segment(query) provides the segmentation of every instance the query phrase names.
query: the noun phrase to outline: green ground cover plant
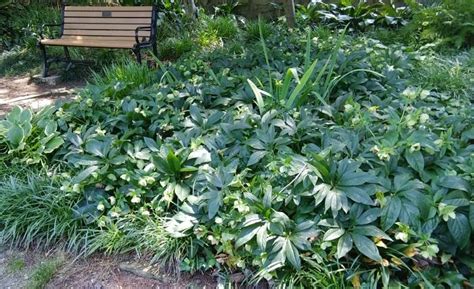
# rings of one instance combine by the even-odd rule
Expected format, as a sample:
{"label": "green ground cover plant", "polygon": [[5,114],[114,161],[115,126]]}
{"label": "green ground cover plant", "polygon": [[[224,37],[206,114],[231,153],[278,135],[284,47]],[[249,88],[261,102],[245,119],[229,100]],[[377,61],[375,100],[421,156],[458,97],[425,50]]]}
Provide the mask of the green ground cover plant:
{"label": "green ground cover plant", "polygon": [[[15,107],[0,124],[0,242],[38,248],[60,245],[78,254],[135,252],[148,255],[171,271],[214,271],[225,282],[234,272],[244,273],[246,285],[264,281],[277,288],[461,288],[474,285],[473,272],[474,209],[473,180],[474,157],[473,50],[438,50],[435,44],[420,48],[390,39],[395,30],[361,33],[343,23],[330,28],[301,25],[291,31],[281,22],[247,21],[229,16],[204,16],[193,28],[187,19],[161,33],[168,43],[160,49],[161,57],[175,62],[157,62],[156,70],[122,59],[92,75],[90,84],[74,100],[36,112]],[[179,12],[171,7],[165,23],[174,23]],[[183,28],[183,38],[174,33]]]}

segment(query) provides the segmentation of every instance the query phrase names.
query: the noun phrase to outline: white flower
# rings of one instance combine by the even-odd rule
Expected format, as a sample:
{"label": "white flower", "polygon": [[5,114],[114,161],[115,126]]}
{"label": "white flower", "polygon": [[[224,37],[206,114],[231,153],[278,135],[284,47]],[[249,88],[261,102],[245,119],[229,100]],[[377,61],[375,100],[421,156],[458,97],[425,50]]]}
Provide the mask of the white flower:
{"label": "white flower", "polygon": [[120,216],[120,214],[118,212],[112,211],[110,214],[111,217],[115,218]]}
{"label": "white flower", "polygon": [[101,128],[99,127],[97,128],[96,128],[95,132],[100,136],[104,136],[106,132],[106,130],[99,129]]}
{"label": "white flower", "polygon": [[218,217],[215,218],[215,223],[218,224],[222,224],[223,222],[222,218]]}
{"label": "white flower", "polygon": [[144,178],[140,178],[138,183],[139,183],[140,186],[146,187],[147,185],[147,180]]}
{"label": "white flower", "polygon": [[150,212],[148,210],[144,210],[140,213],[144,216],[150,216]]}
{"label": "white flower", "polygon": [[406,243],[408,240],[408,234],[404,232],[397,232],[395,235],[395,239],[400,240]]}
{"label": "white flower", "polygon": [[410,149],[408,150],[412,153],[416,151],[418,151],[422,148],[421,147],[420,143],[416,143],[412,145],[411,145]]}
{"label": "white flower", "polygon": [[110,196],[109,199],[109,201],[111,205],[115,205],[116,201],[116,198],[114,196]]}
{"label": "white flower", "polygon": [[420,120],[419,118],[420,123],[426,123],[429,119],[429,115],[425,113],[422,113],[420,116]]}
{"label": "white flower", "polygon": [[131,202],[137,204],[135,203],[140,203],[141,200],[140,197],[136,196],[133,196],[131,200]]}
{"label": "white flower", "polygon": [[106,210],[105,209],[105,207],[103,203],[99,203],[97,207],[97,210],[102,211]]}
{"label": "white flower", "polygon": [[345,104],[344,107],[344,111],[348,113],[352,112],[354,108],[353,105],[349,104]]}

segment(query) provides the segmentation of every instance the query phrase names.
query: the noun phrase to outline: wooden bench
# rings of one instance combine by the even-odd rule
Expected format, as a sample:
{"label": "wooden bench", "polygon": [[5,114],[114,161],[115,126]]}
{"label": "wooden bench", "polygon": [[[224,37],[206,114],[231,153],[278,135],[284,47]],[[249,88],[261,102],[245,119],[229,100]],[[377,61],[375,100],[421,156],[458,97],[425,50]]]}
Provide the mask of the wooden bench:
{"label": "wooden bench", "polygon": [[[50,63],[57,61],[63,61],[68,63],[68,68],[73,64],[67,47],[111,48],[109,49],[131,49],[136,56],[138,62],[141,63],[141,49],[146,48],[152,48],[153,54],[157,56],[156,35],[157,10],[155,6],[106,7],[88,6],[69,6],[63,5],[61,15],[61,23],[57,24],[47,24],[43,25],[43,32],[45,27],[57,26],[61,28],[60,33],[60,37],[55,39],[45,39],[42,31],[40,34],[39,46],[42,52],[43,58],[43,76],[47,77]],[[64,47],[65,58],[48,58],[46,51],[46,46],[60,46]]]}

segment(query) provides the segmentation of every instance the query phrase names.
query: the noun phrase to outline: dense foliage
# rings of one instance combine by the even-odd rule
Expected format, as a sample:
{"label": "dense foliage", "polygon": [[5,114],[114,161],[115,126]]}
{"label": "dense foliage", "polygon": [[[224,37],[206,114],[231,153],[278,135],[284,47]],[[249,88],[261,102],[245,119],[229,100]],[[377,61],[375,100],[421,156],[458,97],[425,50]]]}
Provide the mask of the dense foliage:
{"label": "dense foliage", "polygon": [[[460,288],[474,284],[474,202],[474,108],[472,104],[474,69],[474,51],[456,51],[455,55],[440,54],[426,46],[422,50],[385,40],[403,30],[382,30],[364,34],[359,33],[388,19],[392,29],[410,18],[387,18],[382,6],[317,6],[328,10],[314,15],[337,14],[338,22],[332,17],[324,18],[333,30],[315,26],[288,29],[281,23],[251,22],[228,16],[202,16],[199,21],[180,20],[178,8],[170,2],[162,21],[160,58],[177,60],[171,64],[158,62],[155,70],[129,62],[118,62],[93,75],[91,82],[74,100],[35,112],[15,107],[0,123],[0,243],[29,246],[63,245],[68,250],[87,254],[97,251],[112,253],[133,251],[150,254],[169,268],[190,271],[214,269],[224,279],[234,272],[242,272],[248,284],[264,280],[276,286],[352,288],[400,288],[404,286],[428,288]],[[421,35],[430,25],[413,26],[427,11],[412,7],[413,21],[400,29],[419,29]],[[350,12],[350,22],[342,15]],[[447,45],[459,44],[446,40]]]}

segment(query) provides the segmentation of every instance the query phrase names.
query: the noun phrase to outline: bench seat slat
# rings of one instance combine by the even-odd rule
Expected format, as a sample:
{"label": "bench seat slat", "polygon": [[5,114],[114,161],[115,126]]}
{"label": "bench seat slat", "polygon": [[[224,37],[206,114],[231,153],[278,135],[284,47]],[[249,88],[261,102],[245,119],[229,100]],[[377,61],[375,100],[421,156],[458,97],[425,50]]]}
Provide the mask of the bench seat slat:
{"label": "bench seat slat", "polygon": [[151,13],[148,11],[112,11],[109,16],[103,16],[103,11],[65,11],[64,13],[65,17],[74,17],[97,18],[147,18],[151,18]]}
{"label": "bench seat slat", "polygon": [[[143,26],[141,25],[133,24],[85,24],[82,23],[78,24],[64,24],[64,29],[67,30],[131,30],[135,31],[135,29],[139,26]],[[144,26],[150,26],[148,25],[143,25]]]}
{"label": "bench seat slat", "polygon": [[[123,30],[125,31],[119,30],[77,30],[65,29],[63,35],[89,36],[102,36],[106,37],[113,36],[127,36],[134,37],[135,35],[135,31],[133,30]],[[150,37],[150,31],[139,31],[138,34],[139,37]]]}
{"label": "bench seat slat", "polygon": [[110,7],[104,6],[65,6],[65,11],[146,11],[151,12],[153,8],[152,6],[119,6],[115,7],[109,6]]}
{"label": "bench seat slat", "polygon": [[137,26],[146,26],[151,24],[151,18],[114,18],[108,17],[92,18],[70,17],[65,17],[64,19],[64,23],[67,24],[134,24]]}
{"label": "bench seat slat", "polygon": [[59,39],[44,39],[40,42],[45,45],[58,46],[66,46],[85,47],[108,48],[117,48],[130,49],[134,47],[135,41],[130,40],[128,41],[123,40],[119,41],[115,40],[109,40],[87,39],[80,39],[63,38]]}

